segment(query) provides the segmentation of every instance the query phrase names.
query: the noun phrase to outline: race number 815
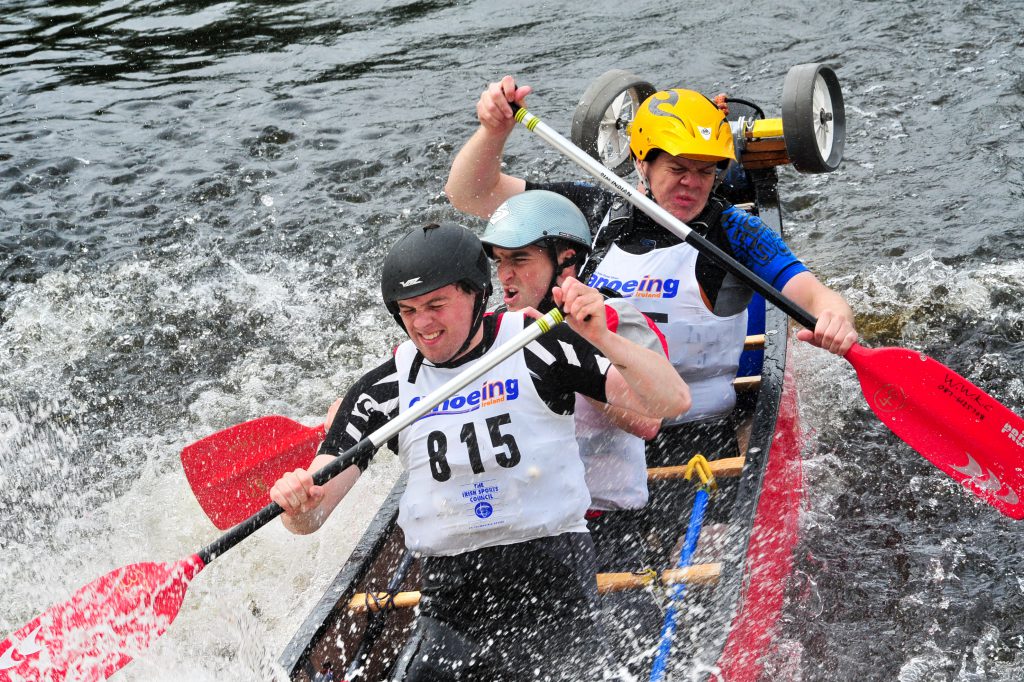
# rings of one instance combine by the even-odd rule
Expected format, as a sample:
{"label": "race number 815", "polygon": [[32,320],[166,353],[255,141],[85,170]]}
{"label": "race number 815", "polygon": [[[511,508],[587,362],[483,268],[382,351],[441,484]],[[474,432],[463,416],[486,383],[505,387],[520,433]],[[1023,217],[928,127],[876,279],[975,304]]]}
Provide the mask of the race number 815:
{"label": "race number 815", "polygon": [[[496,449],[495,458],[499,466],[510,469],[521,461],[521,454],[513,435],[501,432],[501,427],[511,423],[511,416],[507,413],[486,418],[485,422],[492,446]],[[427,447],[432,476],[436,481],[443,482],[451,478],[451,468],[447,460],[447,437],[443,431],[433,431],[427,437]],[[460,439],[466,446],[471,467],[474,474],[484,473],[484,469],[475,424],[470,422],[463,425],[460,432]]]}

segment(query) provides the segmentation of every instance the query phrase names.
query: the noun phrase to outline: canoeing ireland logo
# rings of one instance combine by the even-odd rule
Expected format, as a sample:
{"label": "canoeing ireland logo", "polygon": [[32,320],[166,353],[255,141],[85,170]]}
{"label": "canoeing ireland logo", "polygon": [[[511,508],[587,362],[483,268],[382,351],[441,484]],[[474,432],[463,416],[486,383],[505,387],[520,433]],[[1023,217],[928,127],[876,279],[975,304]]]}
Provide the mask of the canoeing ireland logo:
{"label": "canoeing ireland logo", "polygon": [[906,402],[906,395],[902,388],[895,384],[886,384],[875,391],[873,398],[873,404],[880,410],[886,412],[894,412],[902,408]]}
{"label": "canoeing ireland logo", "polygon": [[[476,411],[481,408],[518,399],[519,394],[518,379],[484,381],[481,386],[464,393],[459,393],[445,400],[420,419],[447,414],[458,414]],[[409,402],[410,409],[421,400],[422,396],[415,396]]]}
{"label": "canoeing ireland logo", "polygon": [[599,273],[594,273],[588,281],[588,286],[599,289],[606,288],[619,292],[623,297],[646,298],[675,298],[679,291],[680,280],[672,278],[659,278],[648,275],[638,279],[621,280],[611,276],[605,276]]}

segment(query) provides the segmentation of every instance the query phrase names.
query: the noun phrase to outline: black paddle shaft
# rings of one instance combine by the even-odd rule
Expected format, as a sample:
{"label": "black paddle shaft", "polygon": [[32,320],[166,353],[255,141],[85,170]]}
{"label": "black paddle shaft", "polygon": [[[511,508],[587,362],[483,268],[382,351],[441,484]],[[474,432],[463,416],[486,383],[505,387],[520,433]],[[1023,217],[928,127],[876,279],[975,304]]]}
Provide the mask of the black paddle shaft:
{"label": "black paddle shaft", "polygon": [[742,280],[793,319],[806,328],[813,331],[817,323],[816,318],[757,275],[673,216],[655,202],[639,192],[599,162],[584,152],[515,102],[509,102],[516,119],[538,135],[598,180],[603,186],[622,197],[647,214],[661,226],[712,259],[722,267]]}

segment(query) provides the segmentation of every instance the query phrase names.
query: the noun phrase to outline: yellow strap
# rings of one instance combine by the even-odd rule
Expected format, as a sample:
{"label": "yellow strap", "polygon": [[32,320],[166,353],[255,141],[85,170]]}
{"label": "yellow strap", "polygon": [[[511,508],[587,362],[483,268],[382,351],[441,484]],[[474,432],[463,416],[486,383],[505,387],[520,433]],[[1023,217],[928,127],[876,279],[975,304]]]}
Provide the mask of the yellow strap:
{"label": "yellow strap", "polygon": [[697,454],[692,457],[687,464],[684,473],[684,477],[687,481],[691,480],[693,473],[697,473],[702,483],[702,487],[709,492],[717,489],[717,484],[714,475],[708,462],[703,455]]}

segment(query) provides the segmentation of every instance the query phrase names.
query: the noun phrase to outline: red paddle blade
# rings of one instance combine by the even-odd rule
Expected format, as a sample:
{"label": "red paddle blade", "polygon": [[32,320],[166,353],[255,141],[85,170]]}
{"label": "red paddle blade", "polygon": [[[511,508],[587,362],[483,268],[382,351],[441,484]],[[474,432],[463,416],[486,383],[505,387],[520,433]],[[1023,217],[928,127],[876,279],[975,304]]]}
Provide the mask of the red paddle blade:
{"label": "red paddle blade", "polygon": [[309,466],[325,433],[323,425],[312,428],[282,416],[270,416],[253,420],[222,430],[184,448],[181,453],[182,466],[194,494],[211,521],[220,529],[227,529],[246,519],[269,503],[268,490],[285,472]]}
{"label": "red paddle blade", "polygon": [[107,678],[145,650],[155,638],[161,635],[176,617],[190,581],[205,565],[198,555],[172,563],[139,563],[120,568],[83,587],[66,602],[53,606],[0,644],[0,682],[60,682],[66,679],[94,682]]}
{"label": "red paddle blade", "polygon": [[856,369],[867,402],[876,415],[898,436],[944,472],[1005,515],[1015,519],[1024,518],[1024,442],[1024,420],[960,375],[938,362],[920,353],[901,348],[867,349],[855,344],[845,356]]}

